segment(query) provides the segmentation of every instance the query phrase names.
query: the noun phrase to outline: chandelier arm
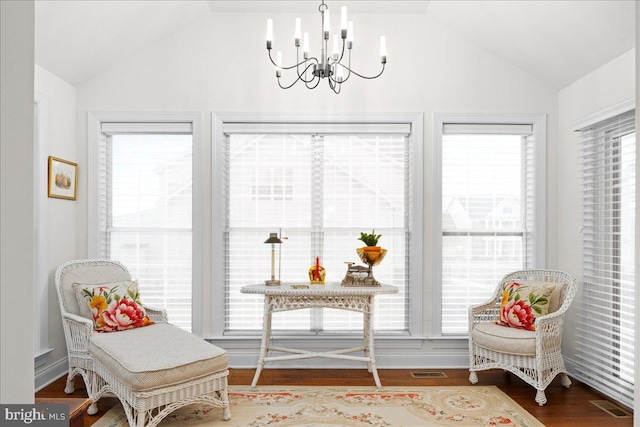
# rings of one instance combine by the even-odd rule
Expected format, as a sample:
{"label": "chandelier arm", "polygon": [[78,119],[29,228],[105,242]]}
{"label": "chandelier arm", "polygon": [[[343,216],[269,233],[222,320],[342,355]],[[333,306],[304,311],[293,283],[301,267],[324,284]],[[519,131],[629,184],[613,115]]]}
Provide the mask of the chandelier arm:
{"label": "chandelier arm", "polygon": [[[309,68],[316,64],[317,67],[317,58],[313,57],[298,63],[297,65],[299,65],[305,62],[306,61],[315,61],[315,64],[312,63],[306,66],[304,70],[300,73],[299,67],[296,67],[296,73],[299,79],[303,81],[308,88],[308,83],[312,83],[315,79],[315,76],[312,76],[310,80],[305,79],[304,77]],[[299,60],[298,51],[299,50],[296,50],[297,54],[297,61]]]}
{"label": "chandelier arm", "polygon": [[302,61],[296,64],[287,67],[279,65],[274,61],[271,55],[271,49],[268,50],[269,54],[269,58],[273,65],[280,68],[281,69],[285,70],[289,70],[295,68],[308,62],[315,61],[316,65],[319,63],[318,59],[314,57],[309,58]]}
{"label": "chandelier arm", "polygon": [[[348,69],[350,73],[352,73],[357,76],[364,79],[374,79],[382,75],[385,69],[385,65],[383,62],[382,67],[382,69],[377,75],[373,76],[365,76],[358,73],[349,68]],[[341,64],[339,65],[341,65],[346,68],[348,68],[347,67]]]}
{"label": "chandelier arm", "polygon": [[338,82],[329,77],[328,82],[330,88],[335,94],[339,94],[341,89],[341,83]]}
{"label": "chandelier arm", "polygon": [[346,41],[346,39],[343,38],[342,41],[342,49],[339,60],[336,62],[340,63],[342,60],[344,56],[345,47]]}
{"label": "chandelier arm", "polygon": [[308,84],[314,82],[312,81],[316,80],[316,76],[311,77],[311,79],[307,80],[304,78],[304,74],[306,74],[306,72],[311,66],[311,65],[307,67],[306,67],[302,74],[298,73],[298,80],[300,80],[304,82],[307,86],[308,88]]}
{"label": "chandelier arm", "polygon": [[[303,81],[305,82],[305,86],[309,89],[315,89],[319,84],[321,80],[322,79],[318,76],[314,75],[314,77],[309,81]],[[315,85],[311,86],[308,84],[313,82],[315,81]]]}
{"label": "chandelier arm", "polygon": [[[299,49],[300,48],[296,47],[296,63],[297,61],[296,68],[296,73],[300,79],[301,78],[304,82],[304,79],[302,79],[299,69],[300,62],[299,61]],[[303,70],[303,73],[305,73],[306,69],[306,67],[304,72]]]}
{"label": "chandelier arm", "polygon": [[340,82],[333,78],[333,76],[328,76],[328,79],[330,83],[336,84],[340,84],[346,82],[346,79],[344,79]]}
{"label": "chandelier arm", "polygon": [[[316,65],[317,65],[321,62],[314,56],[310,57],[312,58],[308,58],[304,59],[296,64],[297,65],[293,65],[290,67],[279,67],[285,70],[289,70],[295,67],[296,68],[306,62],[314,62],[314,60]],[[296,61],[297,61],[301,60],[298,54],[298,49],[296,49]],[[309,68],[309,66],[306,67]],[[305,71],[307,71],[306,68]]]}
{"label": "chandelier arm", "polygon": [[[300,67],[299,66],[309,62],[315,61],[316,65],[318,62],[318,60],[314,57],[310,58],[309,58],[291,66],[286,67],[282,66],[280,66],[281,69],[286,70],[290,70],[296,68]],[[307,68],[314,64],[310,64],[305,67]]]}
{"label": "chandelier arm", "polygon": [[[306,83],[306,81],[299,76],[288,86],[283,86],[280,81],[280,78],[277,79],[279,86],[283,89],[288,89],[294,86],[300,80]],[[310,65],[305,68],[305,71],[312,66],[313,65]]]}
{"label": "chandelier arm", "polygon": [[268,55],[271,62],[274,66],[279,67],[279,66],[273,59],[271,53],[271,49],[268,49]]}
{"label": "chandelier arm", "polygon": [[[291,70],[295,68],[297,68],[301,65],[305,63],[315,61],[316,65],[318,64],[318,60],[315,58],[309,58],[299,62],[289,67],[287,67],[279,66],[284,70]],[[314,64],[310,64],[306,66],[308,68]]]}
{"label": "chandelier arm", "polygon": [[[342,44],[342,51],[338,60],[332,58],[332,55],[328,57],[327,63],[328,62],[330,66],[331,65],[338,63],[342,63],[341,62],[344,56],[345,46],[345,39],[342,39],[343,43]],[[350,50],[349,52],[349,60],[350,58]]]}
{"label": "chandelier arm", "polygon": [[341,89],[341,84],[334,81],[334,83],[332,83],[332,79],[329,79],[329,84],[330,88],[335,94],[339,94]]}
{"label": "chandelier arm", "polygon": [[351,74],[352,71],[350,67],[351,65],[351,52],[349,52],[349,59],[348,66],[346,66],[340,62],[335,62],[335,64],[339,65],[345,69],[347,70],[347,77],[343,78],[341,82],[339,82],[332,77],[333,76],[328,76],[330,80],[332,80],[337,83],[344,83],[350,78]]}
{"label": "chandelier arm", "polygon": [[317,78],[313,77],[315,78],[311,81],[316,81],[316,84],[312,86],[311,86],[306,82],[305,81],[305,86],[309,89],[315,89],[319,84],[321,79],[319,77]]}

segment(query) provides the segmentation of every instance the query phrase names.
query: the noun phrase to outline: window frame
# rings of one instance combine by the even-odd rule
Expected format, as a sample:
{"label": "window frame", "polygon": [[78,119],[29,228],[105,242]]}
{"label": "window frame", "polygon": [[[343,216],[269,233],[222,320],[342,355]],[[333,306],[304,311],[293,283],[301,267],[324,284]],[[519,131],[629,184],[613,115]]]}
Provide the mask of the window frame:
{"label": "window frame", "polygon": [[[211,257],[212,271],[211,330],[213,342],[234,340],[239,345],[251,347],[259,346],[261,331],[244,333],[240,332],[225,333],[224,231],[225,225],[223,197],[223,177],[221,172],[224,167],[223,146],[225,139],[223,127],[238,123],[260,123],[272,125],[293,124],[299,126],[310,123],[315,125],[322,124],[358,123],[364,125],[377,123],[408,124],[412,127],[408,137],[413,151],[411,168],[413,173],[411,177],[414,194],[412,209],[413,227],[410,249],[415,260],[423,260],[423,219],[424,215],[423,200],[423,124],[422,113],[352,113],[330,114],[260,113],[220,113],[212,112],[211,119],[212,151],[212,237],[212,250]],[[410,287],[411,297],[408,302],[408,335],[388,334],[394,341],[393,347],[398,345],[397,338],[408,338],[404,345],[410,348],[420,348],[423,337],[422,328],[423,294],[422,287],[424,276],[422,262],[415,262],[410,267]],[[318,336],[301,335],[291,332],[280,336],[288,340],[295,340],[297,345],[312,347],[317,344]],[[331,334],[331,339],[342,340],[353,340],[353,334],[345,333]]]}
{"label": "window frame", "polygon": [[434,342],[434,348],[468,348],[468,335],[443,335],[442,330],[442,190],[442,146],[444,126],[448,124],[473,124],[484,125],[499,124],[514,125],[523,124],[532,126],[532,134],[536,141],[535,148],[534,170],[535,176],[535,203],[533,239],[533,258],[531,268],[541,268],[545,265],[546,233],[546,114],[510,113],[501,114],[493,113],[434,113],[433,140],[433,163],[432,246],[433,259],[432,280],[432,307],[433,319],[430,339]]}
{"label": "window frame", "polygon": [[186,123],[191,124],[193,141],[192,168],[192,333],[198,336],[203,336],[203,308],[201,303],[203,291],[202,270],[202,230],[202,211],[201,170],[200,165],[202,157],[201,114],[196,112],[87,112],[88,161],[87,172],[88,190],[88,254],[90,258],[99,258],[99,252],[99,191],[98,168],[99,162],[98,149],[101,136],[103,123]]}
{"label": "window frame", "polygon": [[[600,284],[595,282],[587,271],[611,268],[613,273],[622,266],[619,260],[616,264],[613,260],[616,256],[610,255],[604,263],[606,267],[597,268],[595,261],[589,261],[583,248],[581,259],[582,287],[581,302],[583,306],[579,315],[577,359],[575,373],[576,378],[604,394],[631,408],[638,399],[637,391],[640,383],[636,374],[634,381],[626,386],[636,391],[636,396],[629,395],[623,383],[630,381],[620,375],[620,358],[618,354],[617,365],[603,367],[597,365],[599,361],[586,363],[592,356],[589,351],[584,351],[585,347],[592,343],[595,339],[585,337],[586,329],[583,321],[587,315],[585,306],[590,304],[594,301],[593,293]],[[634,121],[633,132],[636,140],[635,153],[636,178],[634,183],[636,193],[635,212],[636,242],[635,251],[636,257],[634,277],[637,285],[639,274],[637,258],[638,248],[638,207],[640,203],[637,196],[639,179],[638,162],[640,155],[638,148],[638,114],[635,96],[572,121],[572,131],[579,132],[579,153],[582,157],[591,150],[584,148],[585,143],[596,144],[595,148],[602,148],[602,141],[614,141],[620,150],[623,137],[628,134],[617,134],[623,127],[611,127],[613,120],[625,120],[625,116],[630,115]],[[587,226],[585,220],[588,214],[602,214],[601,209],[586,210],[584,203],[580,206],[583,219],[581,230],[582,239],[600,233],[615,242],[614,234],[619,231],[621,215],[619,193],[608,195],[619,206],[607,212],[616,214],[611,222],[617,230],[608,232],[603,225]],[[614,358],[614,351],[607,340],[621,342],[620,321],[616,322],[612,319],[611,330],[605,330],[609,335],[601,343],[607,357]],[[622,151],[614,155],[602,150],[599,152],[607,154],[604,160],[615,161],[611,164],[622,165]],[[621,298],[613,292],[609,294],[604,293],[603,300],[612,305],[620,305],[616,298]],[[636,315],[635,324],[633,351],[636,357],[636,365],[640,346],[636,345],[638,334],[638,321]],[[580,184],[581,197],[585,197],[584,182],[585,178],[584,163],[579,166],[581,175]],[[640,300],[640,292],[635,292],[634,305],[634,314]],[[611,278],[620,291],[621,279],[618,271],[618,277]],[[588,132],[601,132],[597,137],[587,137]],[[610,183],[614,179],[608,178],[596,182],[600,184],[605,182]],[[603,372],[598,375],[593,375],[594,370]],[[621,245],[611,249],[621,251]],[[612,336],[618,336],[618,340],[614,340]],[[587,177],[594,177],[591,172]],[[604,167],[598,167],[600,172]],[[618,306],[618,316],[621,311]],[[616,381],[611,377],[617,377]]]}

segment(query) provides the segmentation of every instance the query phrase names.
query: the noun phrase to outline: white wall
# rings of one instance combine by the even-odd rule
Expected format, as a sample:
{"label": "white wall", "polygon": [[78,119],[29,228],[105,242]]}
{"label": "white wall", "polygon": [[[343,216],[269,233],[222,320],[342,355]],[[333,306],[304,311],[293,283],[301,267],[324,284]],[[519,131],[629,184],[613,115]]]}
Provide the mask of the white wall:
{"label": "white wall", "polygon": [[[572,121],[618,103],[635,95],[635,69],[636,53],[634,49],[608,63],[559,92],[559,139],[555,149],[557,159],[556,172],[557,178],[548,182],[555,183],[557,198],[556,202],[557,222],[557,247],[554,267],[564,270],[576,277],[580,286],[582,275],[582,238],[580,232],[580,227],[582,220],[582,210],[579,163],[579,133],[572,131]],[[581,306],[581,286],[567,317],[565,325],[565,338],[563,342],[563,354],[570,359],[575,359],[576,343],[571,332],[577,330],[578,316]]]}
{"label": "white wall", "polygon": [[[55,272],[58,266],[69,260],[77,258],[76,254],[77,230],[78,202],[69,200],[54,198],[48,198],[44,201],[47,219],[46,244],[47,259],[44,265],[48,273],[49,348],[54,349],[47,357],[46,365],[36,371],[36,389],[57,377],[68,369],[66,362],[66,346],[54,281]],[[48,115],[45,156],[52,156],[79,163],[79,170],[86,169],[86,162],[77,162],[76,150],[76,91],[74,87],[48,71],[36,65],[34,85],[37,92],[47,98]]]}
{"label": "white wall", "polygon": [[[426,15],[388,15],[364,14],[352,17],[357,27],[353,61],[354,68],[368,75],[378,71],[378,35],[385,32],[389,54],[387,69],[382,77],[374,81],[350,80],[338,96],[322,85],[312,92],[300,86],[286,91],[277,87],[274,70],[267,57],[264,36],[267,14],[221,14],[208,16],[164,39],[77,88],[78,160],[82,165],[87,163],[86,132],[86,115],[88,111],[197,111],[203,114],[202,192],[204,226],[203,271],[204,334],[208,336],[210,323],[208,306],[212,296],[210,261],[211,209],[211,160],[210,112],[423,112],[425,121],[424,138],[425,191],[424,258],[425,277],[424,290],[424,331],[431,334],[431,263],[432,115],[436,112],[519,112],[548,114],[548,141],[551,146],[556,144],[557,114],[557,91],[512,65],[477,47],[448,30]],[[282,49],[285,61],[290,61],[295,55],[291,34],[295,15],[274,15],[275,49]],[[87,254],[87,217],[78,214],[78,255]],[[80,168],[78,208],[80,212],[87,212],[86,168]],[[465,350],[456,350],[457,358],[440,358],[451,365],[468,364]],[[319,26],[317,13],[302,16],[304,27]],[[312,49],[316,48],[317,40],[312,32]],[[451,350],[434,350],[445,355]],[[421,353],[432,348],[429,342]]]}
{"label": "white wall", "polygon": [[[637,48],[640,46],[640,1],[636,0],[635,7],[636,15],[636,67],[636,130],[640,121],[640,110],[637,106],[640,101],[640,49]],[[640,145],[638,137],[640,133],[636,131],[636,231],[635,245],[636,251],[640,251],[640,197],[637,196],[640,192],[640,174],[638,171],[638,165],[640,165]],[[640,345],[635,345],[635,370],[634,383],[635,387],[634,392],[634,414],[640,414]],[[640,316],[635,316],[635,342],[640,344]],[[640,257],[636,256],[635,277],[636,288],[640,281]],[[640,292],[636,292],[635,297],[635,307],[637,312],[640,305]],[[640,427],[640,416],[634,417],[634,427]]]}
{"label": "white wall", "polygon": [[33,172],[34,168],[33,120],[34,114],[34,1],[9,2],[1,1],[0,6],[0,89],[2,95],[0,103],[0,334],[2,338],[0,346],[0,403],[6,404],[19,403],[27,404],[34,402],[33,340],[34,224],[33,214],[34,190]]}

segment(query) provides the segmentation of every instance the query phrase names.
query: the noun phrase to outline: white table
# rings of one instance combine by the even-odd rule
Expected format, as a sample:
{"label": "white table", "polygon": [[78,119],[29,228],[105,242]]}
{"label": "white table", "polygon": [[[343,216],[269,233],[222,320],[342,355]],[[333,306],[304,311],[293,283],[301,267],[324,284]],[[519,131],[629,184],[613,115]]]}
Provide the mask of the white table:
{"label": "white table", "polygon": [[[265,362],[270,361],[304,359],[317,357],[348,360],[362,361],[367,363],[368,371],[372,373],[377,387],[381,389],[381,385],[376,366],[374,350],[374,330],[373,326],[374,304],[375,295],[399,293],[395,286],[386,285],[371,287],[343,287],[336,283],[329,283],[322,285],[311,285],[307,288],[294,288],[292,284],[283,284],[279,286],[255,285],[249,285],[241,288],[241,292],[247,294],[264,294],[264,315],[262,339],[259,362],[251,386],[255,387],[257,383]],[[316,352],[273,346],[270,341],[272,313],[313,307],[336,308],[363,313],[363,346],[324,352]],[[270,351],[289,353],[288,355],[268,356]],[[364,356],[355,356],[347,353],[364,352]]]}

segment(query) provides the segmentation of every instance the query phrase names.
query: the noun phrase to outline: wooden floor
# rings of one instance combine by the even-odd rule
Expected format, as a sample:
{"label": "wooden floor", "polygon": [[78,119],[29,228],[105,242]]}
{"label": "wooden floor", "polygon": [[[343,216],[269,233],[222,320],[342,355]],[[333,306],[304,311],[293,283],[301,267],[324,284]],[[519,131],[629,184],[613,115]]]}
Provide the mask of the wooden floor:
{"label": "wooden floor", "polygon": [[[478,372],[479,381],[478,385],[496,385],[547,427],[561,426],[600,427],[633,426],[632,418],[623,419],[615,418],[589,402],[595,400],[611,400],[575,380],[569,390],[561,386],[559,377],[546,389],[548,403],[541,408],[534,400],[536,391],[518,378],[501,370]],[[334,370],[324,369],[302,370],[266,369],[262,373],[258,385],[347,386],[374,386],[373,378],[365,370]],[[468,385],[468,370],[460,369],[432,370],[406,370],[378,369],[383,386],[427,386]],[[87,396],[81,377],[76,376],[76,391],[68,396],[64,394],[65,376],[36,393],[36,398],[83,397]],[[96,422],[104,413],[119,402],[115,397],[105,397],[98,402],[99,412],[95,416],[84,415],[84,425],[89,426]],[[255,370],[231,369],[229,379],[229,385],[250,385]],[[444,372],[448,378],[430,379],[418,379],[411,376],[412,372]]]}

